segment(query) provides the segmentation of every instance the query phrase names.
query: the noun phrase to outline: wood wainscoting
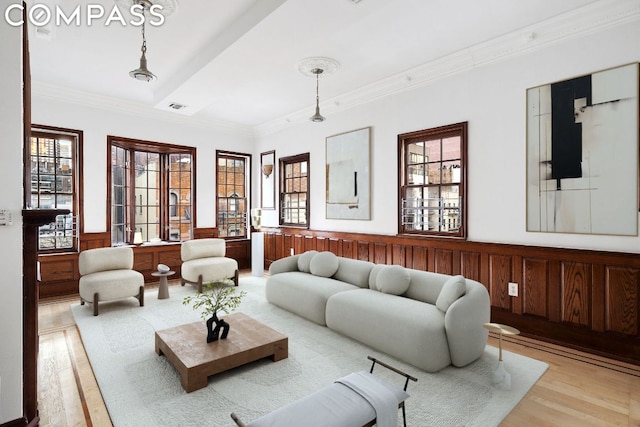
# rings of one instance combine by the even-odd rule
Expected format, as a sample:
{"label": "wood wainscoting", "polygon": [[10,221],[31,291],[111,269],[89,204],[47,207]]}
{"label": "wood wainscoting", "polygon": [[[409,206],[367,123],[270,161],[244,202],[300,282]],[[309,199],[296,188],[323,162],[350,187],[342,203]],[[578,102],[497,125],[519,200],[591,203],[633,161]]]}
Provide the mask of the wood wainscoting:
{"label": "wood wainscoting", "polygon": [[[78,282],[80,277],[78,265],[78,252],[68,253],[46,254],[38,256],[40,271],[39,294],[41,298],[78,294]],[[155,245],[145,245],[133,248],[134,252],[134,264],[133,269],[141,272],[145,278],[145,283],[157,282],[158,278],[150,275],[155,272],[158,264],[165,264],[177,273],[174,277],[180,277],[181,267],[180,242]],[[240,240],[226,240],[226,256],[236,259],[240,269],[249,268],[251,264],[250,255],[250,242],[247,238]],[[80,249],[84,250],[96,248],[107,247],[111,245],[110,234],[106,232],[100,233],[82,233],[80,239]],[[194,231],[195,238],[217,237],[217,230],[213,228],[201,228]]]}
{"label": "wood wainscoting", "polygon": [[[263,228],[265,235],[265,263],[267,267],[275,260],[288,256],[292,247],[296,254],[309,250],[330,251],[339,256],[382,264],[395,264],[410,268],[447,274],[460,274],[483,283],[489,291],[492,309],[492,320],[519,328],[523,335],[640,365],[640,255],[636,254],[477,242],[450,239],[318,231],[290,228]],[[508,296],[508,282],[518,283],[518,297]]]}

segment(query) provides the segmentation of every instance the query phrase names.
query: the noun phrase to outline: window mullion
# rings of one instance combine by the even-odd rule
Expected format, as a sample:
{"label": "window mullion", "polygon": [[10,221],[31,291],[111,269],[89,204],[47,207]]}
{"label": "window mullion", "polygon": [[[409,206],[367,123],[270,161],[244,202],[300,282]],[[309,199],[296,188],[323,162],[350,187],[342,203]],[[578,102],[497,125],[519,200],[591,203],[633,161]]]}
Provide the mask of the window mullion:
{"label": "window mullion", "polygon": [[135,191],[136,191],[135,180],[136,165],[135,162],[135,150],[126,149],[125,152],[127,161],[125,167],[126,175],[127,177],[124,184],[127,190],[128,195],[124,202],[126,204],[125,233],[124,239],[127,243],[133,241],[134,232],[136,231],[136,213],[135,211],[137,203]]}

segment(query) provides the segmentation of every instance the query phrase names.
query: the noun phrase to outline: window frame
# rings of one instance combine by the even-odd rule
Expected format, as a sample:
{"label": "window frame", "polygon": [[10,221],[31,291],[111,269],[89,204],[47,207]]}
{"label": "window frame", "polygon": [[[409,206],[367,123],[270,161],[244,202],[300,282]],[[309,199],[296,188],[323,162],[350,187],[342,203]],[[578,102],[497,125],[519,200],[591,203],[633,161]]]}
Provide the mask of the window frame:
{"label": "window frame", "polygon": [[[398,144],[397,148],[398,158],[398,234],[466,239],[467,235],[468,188],[467,184],[468,166],[467,156],[468,134],[468,121],[459,123],[411,132],[398,135]],[[459,227],[456,232],[436,230],[418,230],[410,229],[403,224],[403,202],[408,188],[422,188],[451,187],[451,184],[457,185],[460,202],[459,214],[461,217],[459,221]],[[432,184],[427,183],[408,185],[408,173],[409,165],[407,161],[407,145],[417,142],[438,139],[442,140],[451,137],[460,137],[460,159],[441,159],[437,162],[443,163],[453,160],[460,161],[460,178],[459,183],[447,182],[440,182]]]}
{"label": "window frame", "polygon": [[[72,137],[72,154],[71,158],[72,166],[72,188],[71,195],[72,199],[71,220],[72,245],[68,247],[40,248],[40,233],[38,239],[38,249],[41,254],[75,252],[79,252],[79,237],[84,232],[83,215],[83,177],[82,173],[83,163],[83,131],[79,130],[36,124],[32,124],[30,128],[29,143],[29,148],[27,154],[29,163],[25,164],[24,185],[25,189],[25,193],[29,196],[26,201],[27,208],[34,208],[32,201],[33,192],[31,182],[31,164],[32,160],[31,151],[32,138],[36,138],[41,137],[55,139],[59,136]],[[53,223],[41,227],[52,227]],[[58,219],[53,227],[57,228]],[[57,195],[55,188],[52,194]]]}
{"label": "window frame", "polygon": [[[135,213],[136,205],[135,201],[136,195],[135,172],[133,167],[128,166],[124,167],[130,177],[125,185],[127,198],[125,221],[125,236],[122,242],[116,242],[114,238],[112,218],[113,206],[113,186],[112,151],[114,147],[124,149],[129,163],[134,160],[137,153],[149,153],[159,155],[159,168],[160,184],[158,189],[159,193],[159,237],[162,241],[171,242],[177,242],[194,238],[194,231],[196,227],[196,163],[197,159],[195,147],[140,140],[110,135],[107,135],[107,227],[112,245],[120,245],[133,244],[134,234],[136,230]],[[186,239],[181,239],[181,232],[178,233],[178,240],[172,239],[172,215],[172,210],[170,194],[173,189],[169,177],[171,173],[176,172],[170,169],[170,155],[187,155],[191,157],[190,168],[190,209],[188,225],[190,236]]]}
{"label": "window frame", "polygon": [[[247,153],[236,152],[224,150],[216,150],[215,166],[216,176],[215,211],[216,225],[218,232],[218,237],[228,240],[241,240],[249,238],[250,230],[250,223],[251,193],[252,189],[251,180],[251,175],[252,155]],[[244,197],[238,197],[233,203],[238,203],[240,199],[244,199],[245,210],[243,219],[245,235],[221,235],[220,230],[220,223],[219,219],[220,215],[220,184],[219,180],[220,176],[219,160],[223,158],[233,160],[241,160],[245,162],[244,173]],[[224,199],[234,199],[230,196],[225,194]]]}
{"label": "window frame", "polygon": [[[286,157],[279,158],[279,225],[285,227],[303,228],[310,229],[310,153],[308,152]],[[285,180],[287,179],[285,170],[287,165],[306,162],[307,166],[306,177],[306,192],[285,192],[286,187]],[[284,207],[285,194],[306,194],[305,213],[305,223],[293,223],[285,221],[285,213],[286,209],[292,209]]]}

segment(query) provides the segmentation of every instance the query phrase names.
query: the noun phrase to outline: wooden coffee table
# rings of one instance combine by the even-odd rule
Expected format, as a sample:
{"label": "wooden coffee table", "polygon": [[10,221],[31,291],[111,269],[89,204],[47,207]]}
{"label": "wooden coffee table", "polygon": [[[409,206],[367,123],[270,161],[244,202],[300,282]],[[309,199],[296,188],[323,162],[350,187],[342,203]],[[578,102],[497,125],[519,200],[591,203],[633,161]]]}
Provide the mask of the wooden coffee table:
{"label": "wooden coffee table", "polygon": [[155,350],[158,355],[165,355],[180,374],[182,387],[188,393],[207,386],[209,376],[235,368],[269,356],[275,362],[288,357],[288,338],[274,330],[242,313],[235,313],[224,316],[224,320],[228,322],[231,326],[228,337],[211,343],[206,343],[207,329],[204,321],[187,324],[159,331],[155,335]]}

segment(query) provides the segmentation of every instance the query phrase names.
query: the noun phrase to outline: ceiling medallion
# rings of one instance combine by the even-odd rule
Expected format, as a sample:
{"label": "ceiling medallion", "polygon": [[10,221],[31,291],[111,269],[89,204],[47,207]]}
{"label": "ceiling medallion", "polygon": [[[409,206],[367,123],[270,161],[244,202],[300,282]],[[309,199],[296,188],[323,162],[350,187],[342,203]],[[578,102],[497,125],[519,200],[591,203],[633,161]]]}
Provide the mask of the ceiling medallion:
{"label": "ceiling medallion", "polygon": [[299,62],[297,67],[299,72],[306,76],[316,78],[317,74],[315,70],[319,69],[322,70],[322,74],[325,75],[331,74],[335,72],[339,69],[340,65],[337,61],[331,58],[325,57],[310,57],[304,59]]}

